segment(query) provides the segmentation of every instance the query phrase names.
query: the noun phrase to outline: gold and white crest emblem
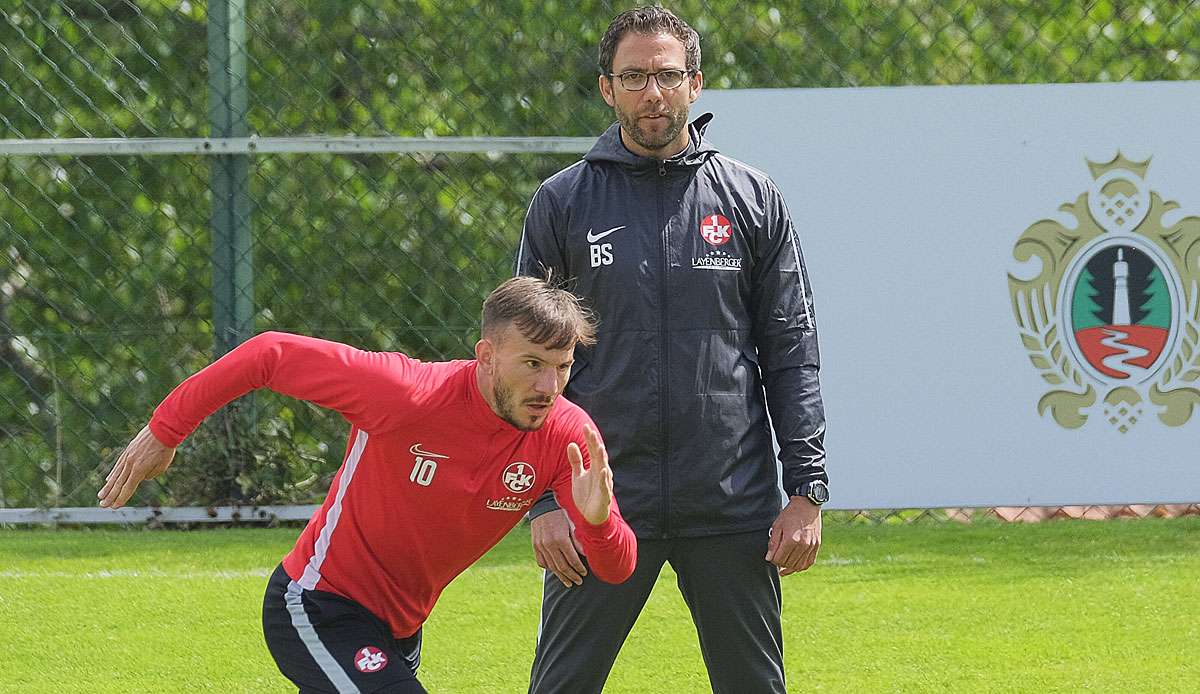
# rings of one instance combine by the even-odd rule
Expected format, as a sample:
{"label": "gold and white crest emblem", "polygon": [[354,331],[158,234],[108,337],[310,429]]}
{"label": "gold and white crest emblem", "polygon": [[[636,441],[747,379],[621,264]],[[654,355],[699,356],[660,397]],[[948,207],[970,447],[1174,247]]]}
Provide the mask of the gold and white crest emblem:
{"label": "gold and white crest emblem", "polygon": [[1178,203],[1163,200],[1144,180],[1150,161],[1135,163],[1119,155],[1103,165],[1088,162],[1094,180],[1088,190],[1058,209],[1075,220],[1074,225],[1045,218],[1028,227],[1015,244],[1013,255],[1020,265],[1008,276],[1012,305],[1021,339],[1033,365],[1050,388],[1037,403],[1038,414],[1049,413],[1061,427],[1079,428],[1094,414],[1124,433],[1151,414],[1170,427],[1187,423],[1200,397],[1200,217],[1181,215]]}

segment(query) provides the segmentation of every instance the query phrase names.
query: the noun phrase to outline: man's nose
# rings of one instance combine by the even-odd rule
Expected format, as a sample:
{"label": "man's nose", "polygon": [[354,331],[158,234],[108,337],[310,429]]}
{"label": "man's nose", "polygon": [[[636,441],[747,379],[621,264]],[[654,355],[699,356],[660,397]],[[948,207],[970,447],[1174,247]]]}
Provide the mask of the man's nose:
{"label": "man's nose", "polygon": [[659,86],[657,80],[657,76],[649,76],[646,87],[642,90],[641,94],[643,100],[654,101],[661,101],[663,98],[663,91]]}
{"label": "man's nose", "polygon": [[556,375],[554,369],[543,369],[535,381],[534,387],[537,392],[545,394],[554,394],[557,390],[558,385]]}

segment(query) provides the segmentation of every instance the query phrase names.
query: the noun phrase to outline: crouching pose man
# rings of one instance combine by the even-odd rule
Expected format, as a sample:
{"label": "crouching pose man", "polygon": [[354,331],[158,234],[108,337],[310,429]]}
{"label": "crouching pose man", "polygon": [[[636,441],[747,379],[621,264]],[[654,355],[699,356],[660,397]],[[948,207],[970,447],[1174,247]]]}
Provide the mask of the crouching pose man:
{"label": "crouching pose man", "polygon": [[616,584],[628,578],[636,563],[636,541],[612,497],[612,477],[603,443],[586,412],[562,397],[577,344],[592,345],[596,326],[573,295],[527,276],[506,281],[485,300],[475,359],[426,363],[398,353],[367,352],[337,343],[285,333],[261,333],[181,383],[156,409],[151,420],[123,451],[99,494],[101,507],[120,508],[143,481],[161,474],[171,463],[176,448],[210,413],[251,390],[264,388],[338,411],[352,424],[346,454],[326,499],[268,582],[263,609],[263,629],[269,649],[282,673],[304,692],[426,692],[417,679],[422,625],[446,585],[497,543],[545,490],[551,490],[572,521],[595,577]]}

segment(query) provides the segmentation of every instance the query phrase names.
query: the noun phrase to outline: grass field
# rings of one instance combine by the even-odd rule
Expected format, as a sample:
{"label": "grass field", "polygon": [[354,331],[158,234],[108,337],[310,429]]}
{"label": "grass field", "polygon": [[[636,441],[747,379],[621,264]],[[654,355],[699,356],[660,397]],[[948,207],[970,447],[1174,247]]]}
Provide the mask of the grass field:
{"label": "grass field", "polygon": [[[1093,691],[1200,692],[1200,518],[1096,522],[1062,521],[1030,525],[991,523],[896,526],[828,525],[819,563],[810,572],[785,579],[786,664],[790,691],[1004,692]],[[265,579],[299,531],[293,528],[180,531],[110,530],[0,530],[0,692],[289,692],[261,643],[259,612]],[[434,692],[524,692],[536,631],[541,571],[533,564],[527,530],[520,528],[448,589],[426,626],[421,680]],[[709,691],[691,623],[668,568],[616,664],[607,692],[700,692]]]}

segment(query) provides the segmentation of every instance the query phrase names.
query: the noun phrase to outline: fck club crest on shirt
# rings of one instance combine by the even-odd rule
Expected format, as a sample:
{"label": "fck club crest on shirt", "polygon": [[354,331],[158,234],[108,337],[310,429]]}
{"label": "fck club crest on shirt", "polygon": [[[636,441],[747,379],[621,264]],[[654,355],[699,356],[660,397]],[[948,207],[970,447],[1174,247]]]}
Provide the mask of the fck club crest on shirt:
{"label": "fck club crest on shirt", "polygon": [[536,472],[532,465],[523,461],[515,461],[506,466],[501,475],[501,482],[503,486],[510,494],[497,498],[489,498],[486,503],[487,509],[515,512],[520,512],[532,505],[534,499],[526,495],[534,486],[536,479]]}
{"label": "fck club crest on shirt", "polygon": [[724,271],[741,271],[742,261],[735,244],[728,243],[733,239],[734,227],[728,218],[721,214],[715,213],[703,217],[700,221],[696,233],[702,243],[693,243],[694,253],[692,260],[692,269]]}

